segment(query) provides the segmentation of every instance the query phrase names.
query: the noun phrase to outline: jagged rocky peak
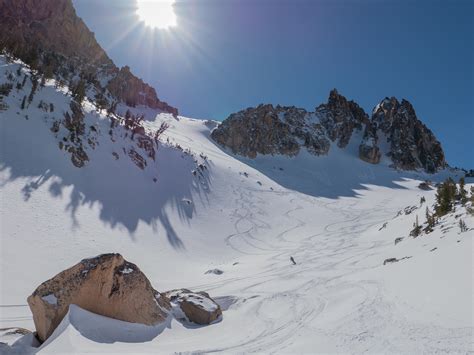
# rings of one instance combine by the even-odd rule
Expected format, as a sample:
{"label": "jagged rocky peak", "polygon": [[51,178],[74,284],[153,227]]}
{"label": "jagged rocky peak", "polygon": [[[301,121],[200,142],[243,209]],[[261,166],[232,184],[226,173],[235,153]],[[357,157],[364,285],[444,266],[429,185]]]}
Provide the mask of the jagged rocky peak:
{"label": "jagged rocky peak", "polygon": [[[359,147],[359,158],[369,163],[378,164],[385,153],[391,159],[395,168],[406,170],[422,169],[431,173],[447,166],[441,145],[430,130],[418,119],[411,104],[405,100],[399,101],[395,98],[387,98],[375,107],[371,119],[357,103],[349,101],[335,89],[330,92],[328,102],[320,105],[312,113],[300,108],[268,105],[261,105],[232,114],[212,132],[211,137],[219,144],[232,150],[233,153],[253,158],[258,154],[278,154],[294,156],[303,148],[316,156],[328,154],[332,141],[340,148],[345,148],[353,137],[362,137]],[[382,151],[380,143],[388,141],[389,151]]]}
{"label": "jagged rocky peak", "polygon": [[387,154],[393,162],[394,167],[405,170],[423,169],[428,172],[432,173],[440,169],[447,167],[443,150],[441,144],[436,138],[430,129],[419,120],[411,103],[404,99],[400,103],[395,97],[386,98],[378,105],[374,109],[372,116],[372,122],[376,125],[378,134],[383,134],[390,145],[390,150]]}
{"label": "jagged rocky peak", "polygon": [[160,100],[155,90],[131,73],[128,67],[118,69],[97,42],[94,35],[77,15],[71,0],[0,0],[0,50],[4,49],[48,77],[60,78],[72,86],[77,85],[80,80],[84,81],[87,89],[94,90],[105,108],[114,107],[115,102],[123,102],[130,106],[144,105],[177,115],[177,109]]}
{"label": "jagged rocky peak", "polygon": [[353,132],[355,129],[360,130],[369,122],[369,117],[359,105],[353,101],[347,100],[344,96],[340,95],[336,89],[333,89],[330,93],[329,98],[327,103],[321,105],[316,108],[316,113],[320,118],[321,123],[324,125],[331,141],[337,141],[337,145],[341,148],[346,147],[349,142]]}
{"label": "jagged rocky peak", "polygon": [[230,115],[221,125],[212,132],[211,137],[219,144],[231,149],[233,153],[253,158],[258,154],[278,154],[292,156],[298,154],[302,146],[306,147],[310,152],[316,155],[327,154],[330,144],[321,125],[313,114],[308,112],[304,109],[294,107],[274,106],[270,104],[263,104],[253,108],[249,108]]}
{"label": "jagged rocky peak", "polygon": [[336,143],[341,148],[346,147],[350,140],[354,130],[362,130],[364,125],[369,121],[368,115],[354,102],[348,100],[334,89],[330,93],[328,102],[317,107],[315,112],[309,112],[304,109],[291,106],[275,106],[268,104],[247,109],[231,115],[216,129],[212,133],[212,138],[218,143],[231,149],[233,153],[253,158],[258,154],[281,154],[291,156],[297,155],[302,147],[306,148],[310,153],[318,156],[325,155],[329,152],[331,141]]}

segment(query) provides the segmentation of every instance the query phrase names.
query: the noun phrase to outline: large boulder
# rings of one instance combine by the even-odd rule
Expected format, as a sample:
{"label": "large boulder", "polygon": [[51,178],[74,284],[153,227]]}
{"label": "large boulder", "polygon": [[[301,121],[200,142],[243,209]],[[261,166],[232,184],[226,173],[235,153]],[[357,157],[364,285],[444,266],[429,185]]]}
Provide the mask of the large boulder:
{"label": "large boulder", "polygon": [[168,299],[155,290],[149,281],[136,265],[127,261],[119,254],[105,254],[92,258],[83,260],[74,266],[60,273],[51,279],[41,284],[28,299],[39,340],[44,341],[50,336],[66,314],[71,303],[91,312],[123,321],[153,325],[166,320],[170,306]]}
{"label": "large boulder", "polygon": [[179,289],[166,292],[165,296],[170,299],[172,306],[179,307],[189,321],[201,325],[208,325],[221,317],[222,311],[219,305],[205,292],[195,292],[185,289]]}

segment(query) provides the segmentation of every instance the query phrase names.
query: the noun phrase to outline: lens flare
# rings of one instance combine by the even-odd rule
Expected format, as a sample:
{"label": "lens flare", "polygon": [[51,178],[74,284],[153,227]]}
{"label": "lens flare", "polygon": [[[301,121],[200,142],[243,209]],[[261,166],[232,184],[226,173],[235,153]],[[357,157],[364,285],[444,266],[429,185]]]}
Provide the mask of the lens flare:
{"label": "lens flare", "polygon": [[176,16],[173,6],[176,0],[137,0],[137,10],[136,12],[140,20],[144,22],[146,26],[153,28],[160,29],[168,29],[177,25]]}

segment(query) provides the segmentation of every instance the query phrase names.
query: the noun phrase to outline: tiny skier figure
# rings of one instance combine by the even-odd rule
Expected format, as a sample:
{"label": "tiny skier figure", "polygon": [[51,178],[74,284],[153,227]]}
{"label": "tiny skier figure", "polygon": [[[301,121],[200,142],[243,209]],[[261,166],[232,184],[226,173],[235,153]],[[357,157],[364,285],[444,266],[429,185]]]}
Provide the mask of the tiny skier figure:
{"label": "tiny skier figure", "polygon": [[291,255],[290,257],[290,261],[294,264],[292,265],[296,265],[296,263],[293,257]]}

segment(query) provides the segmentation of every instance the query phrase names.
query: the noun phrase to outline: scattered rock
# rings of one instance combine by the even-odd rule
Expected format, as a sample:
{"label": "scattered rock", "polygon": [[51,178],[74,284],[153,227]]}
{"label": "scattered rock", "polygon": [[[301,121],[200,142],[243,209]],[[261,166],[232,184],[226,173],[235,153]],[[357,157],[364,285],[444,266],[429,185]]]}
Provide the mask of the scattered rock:
{"label": "scattered rock", "polygon": [[31,309],[38,337],[41,341],[45,341],[59,324],[67,312],[70,304],[75,304],[82,308],[97,314],[129,322],[150,325],[162,322],[167,318],[167,312],[170,308],[169,301],[153,288],[149,281],[136,265],[126,261],[120,254],[105,254],[89,259],[85,259],[74,266],[60,273],[51,279],[41,284],[28,299],[28,303]]}
{"label": "scattered rock", "polygon": [[71,161],[75,167],[81,168],[82,167],[89,161],[89,158],[87,154],[83,149],[82,147],[72,147],[71,145],[70,149],[71,155]]}
{"label": "scattered rock", "polygon": [[426,191],[432,190],[431,183],[427,181],[423,182],[421,182],[418,186],[419,189]]}
{"label": "scattered rock", "polygon": [[439,248],[435,247],[431,249],[430,252],[432,252],[438,249]]}
{"label": "scattered rock", "polygon": [[211,274],[220,275],[224,273],[225,272],[221,270],[216,268],[217,269],[212,269],[205,272],[205,274]]}
{"label": "scattered rock", "polygon": [[404,211],[405,215],[409,215],[410,214],[418,208],[417,206],[409,206],[405,208]]}
{"label": "scattered rock", "polygon": [[[154,160],[155,160],[155,152],[153,139],[145,135],[144,129],[143,131],[143,135],[139,134],[137,138],[137,143],[138,147],[144,150],[147,154],[147,156]],[[139,127],[142,128],[144,127]]]}
{"label": "scattered rock", "polygon": [[132,148],[131,148],[128,153],[128,154],[131,159],[139,168],[143,170],[147,165],[145,158],[144,158],[137,152]]}
{"label": "scattered rock", "polygon": [[165,295],[170,301],[173,306],[178,306],[190,322],[202,325],[207,325],[217,320],[223,315],[220,306],[205,292],[195,292],[185,289],[179,289],[166,292]]}
{"label": "scattered rock", "polygon": [[389,259],[385,259],[383,263],[383,265],[385,265],[389,263],[394,263],[400,261],[396,258],[387,258]]}
{"label": "scattered rock", "polygon": [[401,242],[404,238],[402,237],[398,237],[397,239],[396,237],[394,244],[396,245]]}
{"label": "scattered rock", "polygon": [[380,232],[382,229],[386,228],[386,227],[388,223],[389,222],[385,222],[379,229]]}

